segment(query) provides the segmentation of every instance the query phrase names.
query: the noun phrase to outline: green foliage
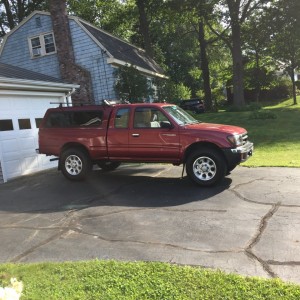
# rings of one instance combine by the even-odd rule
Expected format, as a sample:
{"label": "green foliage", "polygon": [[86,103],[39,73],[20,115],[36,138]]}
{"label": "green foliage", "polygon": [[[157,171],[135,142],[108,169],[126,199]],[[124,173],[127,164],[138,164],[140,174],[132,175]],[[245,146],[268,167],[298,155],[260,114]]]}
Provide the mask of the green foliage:
{"label": "green foliage", "polygon": [[153,95],[153,90],[150,86],[148,82],[146,77],[142,75],[135,67],[131,66],[123,66],[118,68],[115,72],[116,76],[115,88],[120,98],[128,100],[131,102],[142,102],[148,99]]}
{"label": "green foliage", "polygon": [[177,84],[169,80],[158,80],[160,81],[156,82],[157,86],[157,93],[158,101],[162,101],[164,100],[170,103],[177,103],[182,99],[187,99],[191,98],[191,92],[189,88],[183,85],[183,83]]}
{"label": "green foliage", "polygon": [[155,262],[134,262],[101,261],[95,260],[87,262],[48,263],[32,264],[8,264],[0,265],[0,278],[16,277],[24,282],[24,292],[21,300],[49,299],[53,300],[100,299],[176,299],[212,299],[217,300],[226,299],[289,300],[300,299],[300,286],[284,283],[279,280],[269,280],[254,278],[249,278],[206,269]]}

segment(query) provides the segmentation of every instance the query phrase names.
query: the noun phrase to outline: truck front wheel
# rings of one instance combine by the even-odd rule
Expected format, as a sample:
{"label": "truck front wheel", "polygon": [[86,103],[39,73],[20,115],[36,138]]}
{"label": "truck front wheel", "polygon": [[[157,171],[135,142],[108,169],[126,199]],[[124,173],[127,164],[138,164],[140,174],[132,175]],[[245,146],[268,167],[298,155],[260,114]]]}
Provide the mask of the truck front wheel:
{"label": "truck front wheel", "polygon": [[83,151],[80,149],[72,148],[63,152],[60,159],[60,167],[64,176],[68,179],[71,180],[80,181],[78,180],[83,180],[87,177],[91,170],[92,165],[90,160],[87,154]]}
{"label": "truck front wheel", "polygon": [[199,149],[191,153],[191,154],[187,159],[186,163],[186,167],[187,175],[196,183],[201,186],[211,186],[221,181],[224,177],[227,171],[226,163],[224,159],[220,153],[214,149],[206,148],[202,148],[204,149]]}

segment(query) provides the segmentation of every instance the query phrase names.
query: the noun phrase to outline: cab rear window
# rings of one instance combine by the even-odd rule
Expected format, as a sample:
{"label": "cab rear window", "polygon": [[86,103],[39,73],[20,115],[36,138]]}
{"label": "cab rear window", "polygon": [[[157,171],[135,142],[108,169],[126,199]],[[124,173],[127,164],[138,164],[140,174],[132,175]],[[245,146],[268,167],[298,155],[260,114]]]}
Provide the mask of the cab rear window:
{"label": "cab rear window", "polygon": [[86,127],[99,127],[102,123],[103,111],[70,111],[68,112],[64,111],[57,112],[52,112],[49,114],[45,124],[47,128],[63,128]]}

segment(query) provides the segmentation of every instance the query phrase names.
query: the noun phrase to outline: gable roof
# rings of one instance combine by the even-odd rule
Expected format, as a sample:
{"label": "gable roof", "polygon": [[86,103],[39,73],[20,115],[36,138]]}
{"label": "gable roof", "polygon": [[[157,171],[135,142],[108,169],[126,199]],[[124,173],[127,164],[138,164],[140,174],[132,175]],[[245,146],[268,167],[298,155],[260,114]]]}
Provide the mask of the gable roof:
{"label": "gable roof", "polygon": [[125,41],[114,36],[78,18],[80,24],[104,47],[106,51],[108,51],[115,60],[116,61],[121,61],[131,65],[133,65],[149,71],[153,73],[153,75],[163,75],[164,71],[144,50],[130,44]]}

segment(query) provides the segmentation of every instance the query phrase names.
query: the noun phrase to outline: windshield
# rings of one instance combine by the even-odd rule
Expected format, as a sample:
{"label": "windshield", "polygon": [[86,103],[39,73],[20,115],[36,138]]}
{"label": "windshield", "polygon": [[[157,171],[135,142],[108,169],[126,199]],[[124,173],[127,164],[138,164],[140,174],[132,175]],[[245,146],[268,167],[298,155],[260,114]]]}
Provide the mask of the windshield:
{"label": "windshield", "polygon": [[169,106],[163,107],[164,110],[169,113],[177,124],[180,125],[192,124],[199,123],[199,121],[194,118],[185,111],[177,106],[175,105],[173,106]]}

